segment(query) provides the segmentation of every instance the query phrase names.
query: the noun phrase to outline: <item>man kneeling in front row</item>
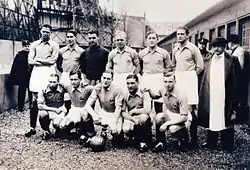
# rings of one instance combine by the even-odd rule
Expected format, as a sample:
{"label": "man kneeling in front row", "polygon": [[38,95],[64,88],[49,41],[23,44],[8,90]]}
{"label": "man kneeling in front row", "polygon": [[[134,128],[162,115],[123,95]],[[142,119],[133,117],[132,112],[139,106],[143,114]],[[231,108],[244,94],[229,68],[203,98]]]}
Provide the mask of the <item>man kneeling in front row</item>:
{"label": "man kneeling in front row", "polygon": [[123,128],[123,132],[129,137],[135,137],[136,145],[137,145],[140,152],[144,152],[148,150],[148,144],[151,144],[152,137],[151,126],[152,124],[149,115],[151,112],[151,99],[148,92],[144,92],[142,91],[138,88],[139,84],[139,80],[137,75],[128,75],[126,79],[128,91],[126,95],[124,97],[124,102],[123,106],[122,113],[124,119]]}
{"label": "man kneeling in front row", "polygon": [[51,120],[53,121],[53,125],[58,131],[59,125],[59,124],[63,118],[66,114],[67,110],[64,106],[64,95],[65,91],[63,87],[59,84],[59,76],[56,74],[51,74],[49,78],[49,83],[46,89],[43,90],[38,93],[38,99],[39,119],[41,127],[44,131],[44,133],[42,137],[45,141],[47,139],[50,137],[51,133],[49,129],[50,122]]}
{"label": "man kneeling in front row", "polygon": [[175,75],[171,72],[172,73],[168,72],[169,73],[164,73],[163,79],[164,85],[164,89],[159,90],[158,92],[154,92],[150,89],[148,90],[150,94],[151,98],[156,99],[162,97],[163,97],[164,103],[166,107],[166,111],[162,113],[157,114],[155,118],[156,128],[159,128],[159,131],[157,131],[156,138],[157,142],[154,148],[154,151],[160,151],[164,149],[165,147],[165,131],[167,130],[174,136],[178,139],[178,146],[182,149],[183,149],[187,146],[188,138],[188,132],[185,126],[185,122],[187,121],[188,109],[187,98],[175,88],[175,84],[176,82]]}
{"label": "man kneeling in front row", "polygon": [[[109,71],[105,71],[102,75],[101,80],[101,84],[97,84],[86,104],[86,109],[88,113],[92,115],[94,121],[101,123],[103,125],[107,125],[111,131],[112,137],[113,135],[112,144],[116,145],[121,143],[122,141],[124,136],[122,132],[122,120],[121,113],[123,101],[123,98],[122,91],[112,84],[113,76],[113,72]],[[101,109],[99,110],[94,110],[95,104],[98,99]]]}

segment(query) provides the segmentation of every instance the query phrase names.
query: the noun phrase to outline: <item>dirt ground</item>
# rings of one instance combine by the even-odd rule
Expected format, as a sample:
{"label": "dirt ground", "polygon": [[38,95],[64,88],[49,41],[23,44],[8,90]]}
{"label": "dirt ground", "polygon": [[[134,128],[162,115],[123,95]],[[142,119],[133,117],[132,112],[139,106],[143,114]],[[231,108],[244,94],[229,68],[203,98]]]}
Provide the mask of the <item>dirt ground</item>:
{"label": "dirt ground", "polygon": [[[165,169],[178,169],[182,170],[187,169],[203,170],[210,169],[250,169],[250,155],[249,153],[250,147],[249,143],[250,139],[249,135],[237,126],[236,127],[235,151],[231,154],[219,150],[213,151],[202,148],[195,150],[196,151],[191,150],[184,152],[178,152],[172,147],[173,139],[168,139],[168,149],[162,153],[152,153],[152,151],[148,151],[147,153],[139,153],[137,149],[130,147],[116,148],[112,147],[108,144],[107,150],[103,152],[97,153],[92,152],[89,148],[80,147],[76,140],[60,139],[51,139],[47,141],[42,141],[40,136],[42,133],[40,126],[37,127],[38,133],[30,138],[26,138],[23,134],[29,128],[29,114],[27,110],[23,112],[18,112],[14,110],[11,110],[0,114],[0,170],[13,170],[32,169],[36,170],[51,169],[55,170],[60,169],[66,170],[67,169],[105,169],[109,170],[118,169],[144,170]],[[199,142],[203,143],[205,139],[205,133],[204,129],[199,129]],[[167,134],[167,138],[171,138],[171,136]]]}

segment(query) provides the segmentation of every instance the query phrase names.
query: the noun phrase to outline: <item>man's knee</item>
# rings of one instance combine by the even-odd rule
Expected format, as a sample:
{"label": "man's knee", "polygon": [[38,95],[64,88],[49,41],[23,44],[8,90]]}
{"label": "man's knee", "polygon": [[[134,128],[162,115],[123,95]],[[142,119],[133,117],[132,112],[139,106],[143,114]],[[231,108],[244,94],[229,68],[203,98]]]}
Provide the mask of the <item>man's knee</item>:
{"label": "man's knee", "polygon": [[172,125],[169,127],[169,131],[172,135],[173,134],[181,129],[186,128],[183,126],[176,125]]}
{"label": "man's knee", "polygon": [[81,111],[81,117],[82,121],[86,122],[87,121],[88,121],[90,117],[87,111],[83,111],[82,113]]}
{"label": "man's knee", "polygon": [[145,114],[141,114],[143,115],[140,115],[140,122],[143,124],[147,123],[149,118],[149,115]]}
{"label": "man's knee", "polygon": [[123,127],[123,129],[122,129],[125,134],[129,134],[134,130],[133,127],[128,124],[124,124]]}
{"label": "man's knee", "polygon": [[161,112],[162,113],[158,113],[155,118],[155,121],[156,125],[159,125],[164,123],[165,119],[165,113]]}
{"label": "man's knee", "polygon": [[42,119],[50,115],[49,114],[47,111],[43,110],[39,110],[39,118]]}

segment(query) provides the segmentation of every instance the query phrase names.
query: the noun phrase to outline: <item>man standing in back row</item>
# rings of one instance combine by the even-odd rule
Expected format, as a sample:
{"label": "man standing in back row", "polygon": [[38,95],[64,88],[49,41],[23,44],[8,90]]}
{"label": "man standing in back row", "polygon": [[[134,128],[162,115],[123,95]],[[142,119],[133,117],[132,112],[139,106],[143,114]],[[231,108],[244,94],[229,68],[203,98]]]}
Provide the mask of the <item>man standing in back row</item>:
{"label": "man standing in back row", "polygon": [[46,25],[43,25],[40,32],[41,34],[41,38],[31,44],[28,59],[28,63],[33,66],[34,66],[31,75],[30,79],[29,88],[33,95],[32,104],[30,112],[30,123],[31,129],[26,133],[25,134],[26,137],[29,137],[37,133],[35,129],[37,121],[38,111],[37,100],[37,96],[38,92],[45,88],[46,88],[50,74],[56,73],[55,72],[55,64],[57,60],[59,51],[59,45],[55,42],[50,39],[52,28],[50,25],[44,24]]}
{"label": "man standing in back row", "polygon": [[86,50],[82,55],[80,60],[81,68],[82,73],[84,74],[85,82],[93,86],[100,82],[100,81],[102,74],[105,70],[106,65],[108,60],[109,51],[103,47],[99,44],[99,32],[96,30],[90,30],[88,33],[88,38],[89,46]]}
{"label": "man standing in back row", "polygon": [[[197,123],[196,106],[198,103],[198,78],[197,76],[201,73],[204,68],[204,64],[202,56],[197,46],[188,41],[189,33],[189,31],[187,27],[181,27],[177,29],[177,40],[178,44],[176,47],[173,51],[173,65],[175,66],[176,84],[176,85],[178,89],[183,91],[187,97],[190,110],[192,116],[192,120],[190,128],[191,136],[191,146],[195,147],[198,145],[197,140]],[[190,117],[189,120],[190,122]]]}
{"label": "man standing in back row", "polygon": [[116,86],[127,90],[126,79],[126,77],[130,74],[138,74],[140,70],[140,64],[137,52],[131,48],[126,45],[127,40],[127,36],[125,32],[119,31],[115,34],[115,38],[116,48],[111,51],[108,58],[108,62],[106,68],[106,70],[112,70],[114,73],[113,83],[117,85]]}

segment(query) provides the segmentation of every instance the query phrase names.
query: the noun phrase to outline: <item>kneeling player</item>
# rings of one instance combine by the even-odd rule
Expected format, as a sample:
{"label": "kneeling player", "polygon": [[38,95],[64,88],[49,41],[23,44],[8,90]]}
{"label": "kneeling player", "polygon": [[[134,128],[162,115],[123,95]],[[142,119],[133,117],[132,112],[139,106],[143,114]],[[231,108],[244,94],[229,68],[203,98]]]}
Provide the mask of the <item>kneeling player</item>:
{"label": "kneeling player", "polygon": [[51,135],[51,133],[49,129],[50,122],[52,119],[54,128],[58,129],[59,125],[59,124],[65,115],[67,111],[65,107],[64,106],[64,95],[65,91],[61,85],[59,85],[59,76],[55,74],[51,74],[49,78],[49,83],[46,89],[45,89],[38,93],[38,99],[39,119],[41,127],[44,131],[43,137],[41,137],[45,140],[48,139]]}
{"label": "kneeling player", "polygon": [[158,91],[159,92],[154,92],[151,90],[149,90],[150,96],[154,99],[158,98],[163,97],[164,102],[167,110],[164,112],[157,114],[155,118],[156,128],[159,128],[159,131],[157,131],[156,138],[157,142],[154,148],[154,151],[160,151],[164,149],[165,147],[165,131],[167,130],[174,136],[178,139],[178,143],[180,147],[184,149],[187,145],[188,139],[188,132],[185,126],[185,122],[187,121],[188,110],[188,106],[186,97],[175,88],[175,82],[176,84],[175,75],[172,73],[165,73],[163,77],[164,87],[165,88]]}
{"label": "kneeling player", "polygon": [[71,85],[67,86],[64,86],[64,87],[69,95],[71,100],[71,107],[68,114],[64,117],[59,126],[62,129],[69,131],[74,128],[76,128],[80,129],[80,133],[81,137],[80,138],[84,143],[88,141],[88,138],[92,137],[95,135],[95,131],[92,118],[85,110],[85,105],[93,89],[93,86],[82,86],[81,83],[81,72],[79,71],[74,71],[74,70],[69,73],[70,81]]}
{"label": "kneeling player", "polygon": [[[105,71],[102,75],[101,80],[101,84],[97,84],[87,102],[86,107],[87,112],[92,115],[93,119],[100,122],[103,125],[108,125],[111,131],[111,133],[113,137],[112,143],[114,144],[118,144],[123,140],[122,125],[121,108],[122,110],[123,96],[121,90],[116,87],[112,84],[111,85],[113,78],[113,73],[110,71]],[[99,101],[101,108],[100,110],[95,110],[93,109],[97,100]]]}
{"label": "kneeling player", "polygon": [[126,79],[128,91],[126,95],[125,95],[123,108],[122,110],[122,114],[124,119],[123,128],[123,132],[128,136],[134,135],[132,136],[134,136],[140,152],[144,152],[147,151],[148,147],[147,145],[151,142],[152,137],[151,126],[151,121],[149,115],[151,111],[151,100],[148,92],[144,92],[139,89],[138,87],[139,85],[139,81],[137,75],[128,75]]}

